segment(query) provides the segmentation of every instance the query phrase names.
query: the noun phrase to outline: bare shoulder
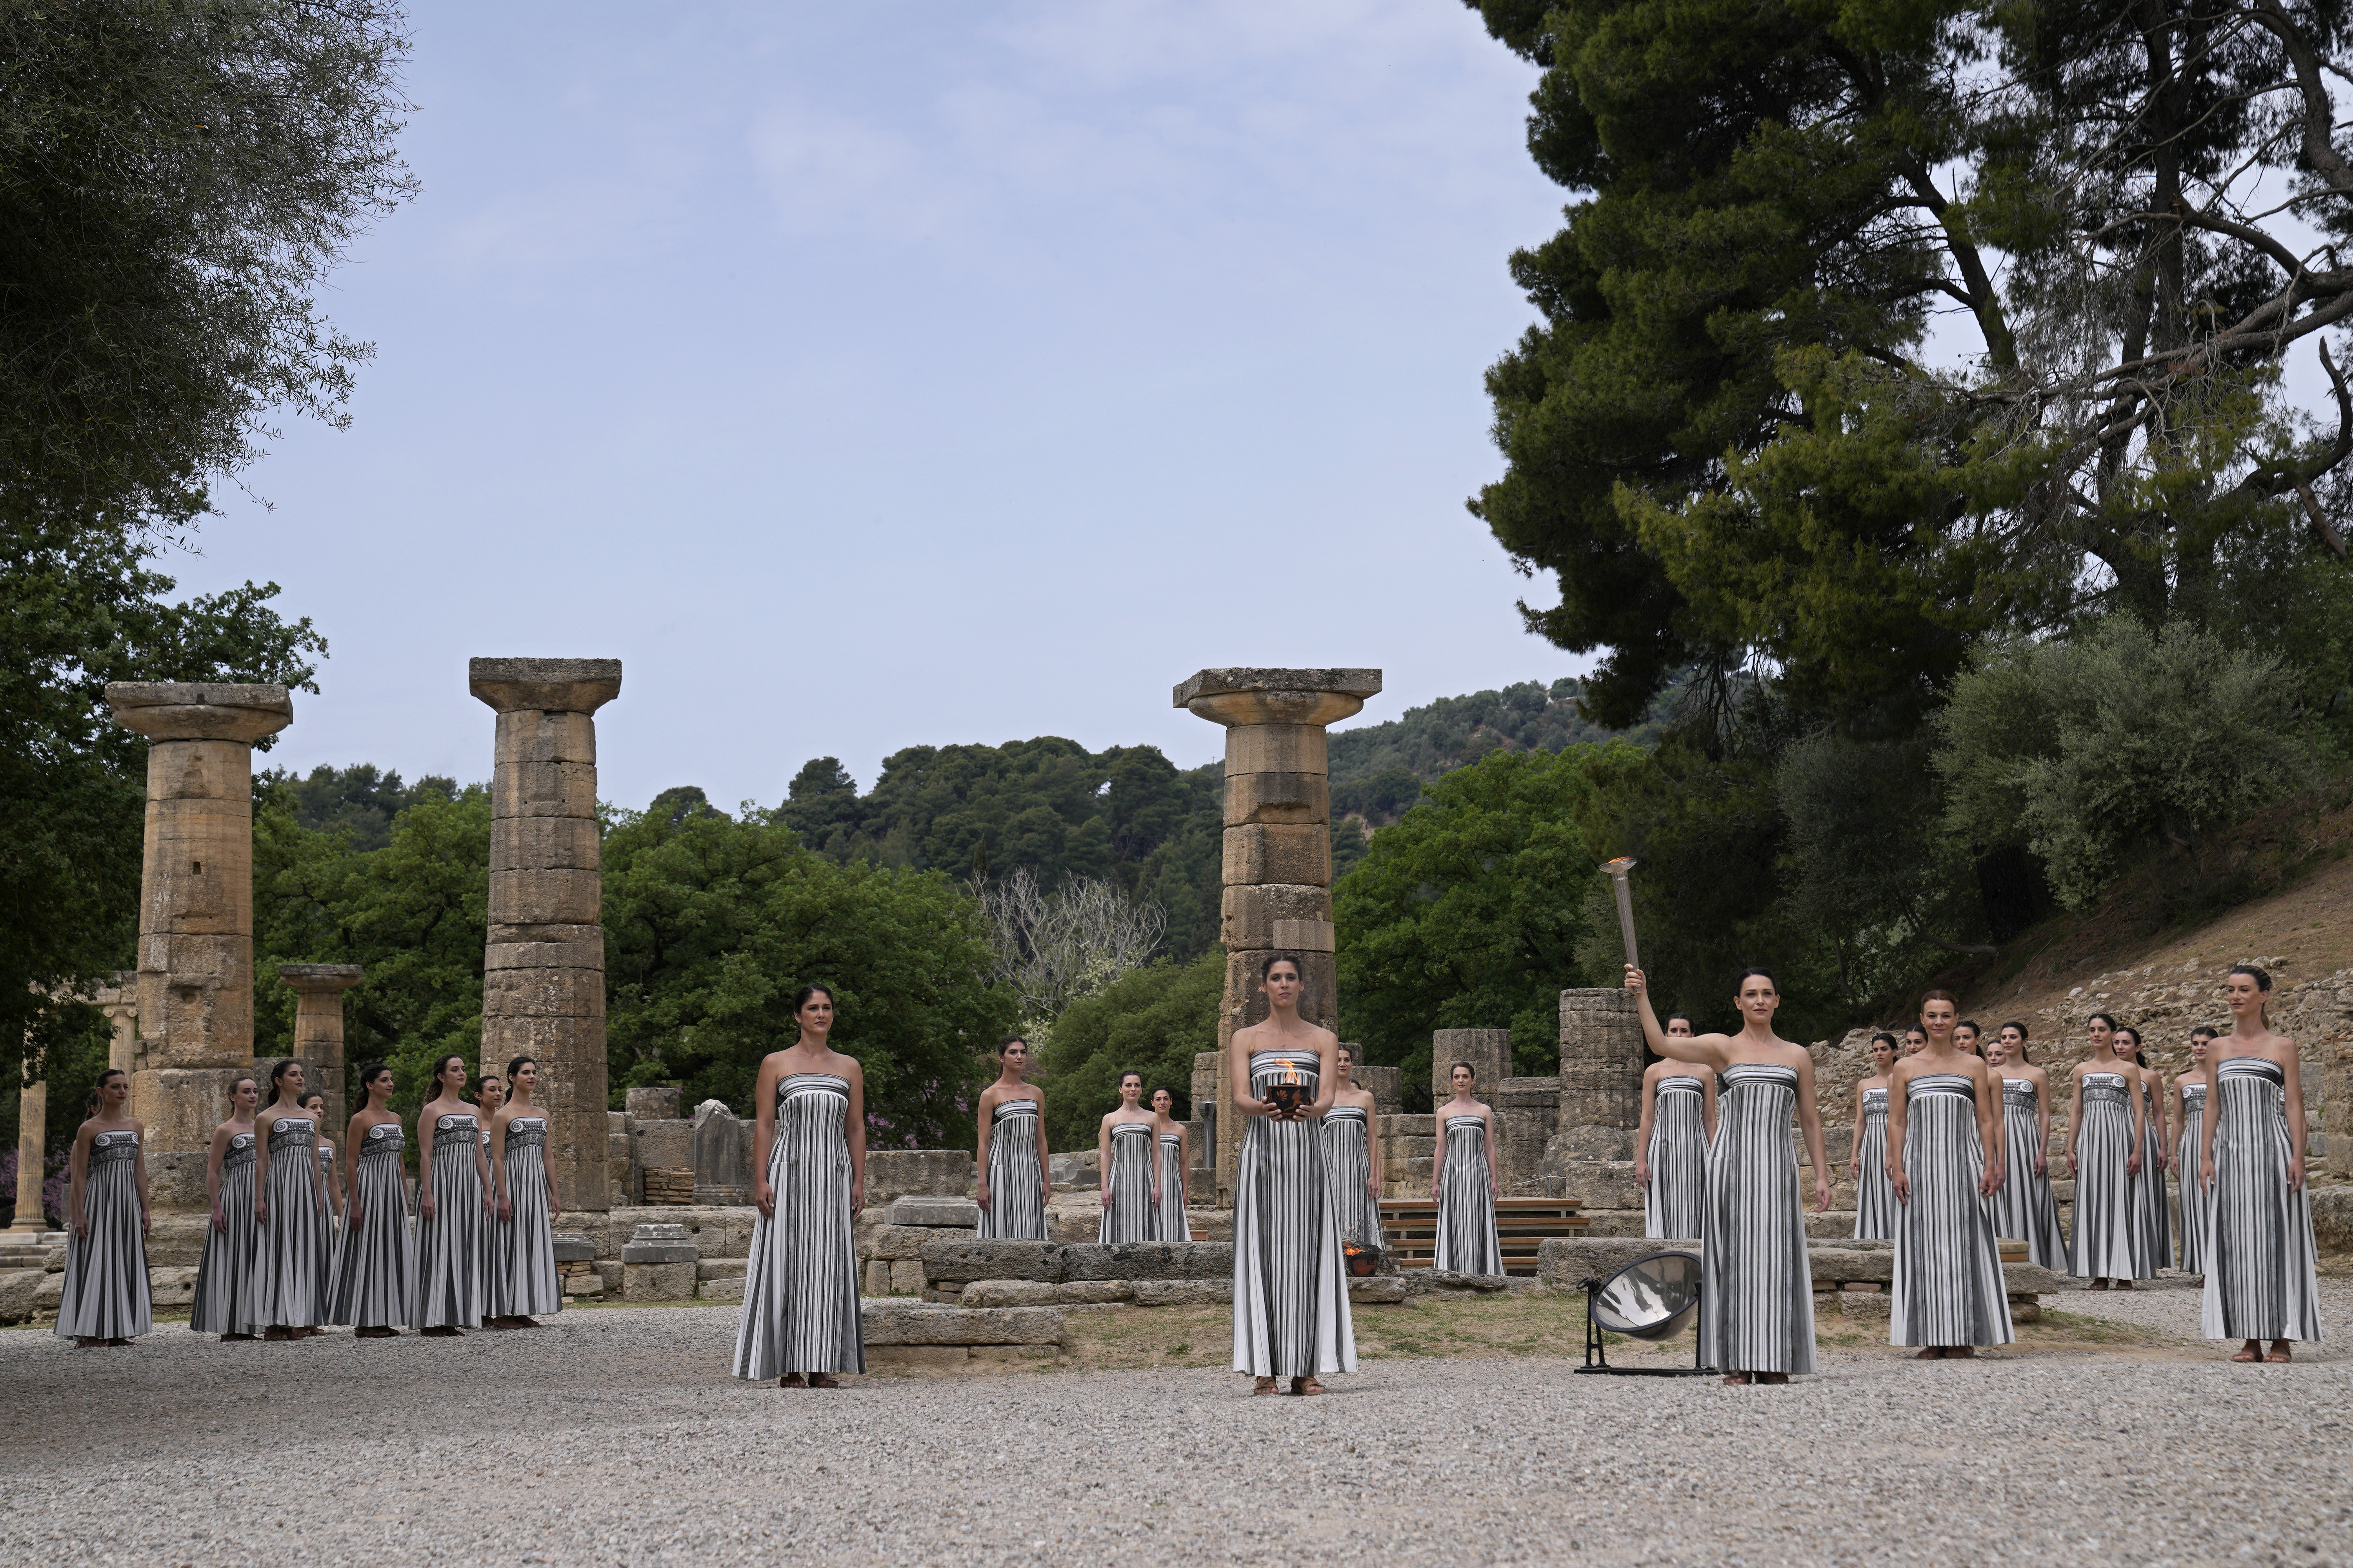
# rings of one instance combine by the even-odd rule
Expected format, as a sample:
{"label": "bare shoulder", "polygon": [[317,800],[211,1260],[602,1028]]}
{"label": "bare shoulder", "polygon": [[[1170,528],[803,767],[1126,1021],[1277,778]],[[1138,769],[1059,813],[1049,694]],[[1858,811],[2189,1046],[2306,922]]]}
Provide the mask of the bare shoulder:
{"label": "bare shoulder", "polygon": [[142,1145],[146,1130],[142,1121],[135,1118],[127,1119],[129,1127],[140,1136]]}

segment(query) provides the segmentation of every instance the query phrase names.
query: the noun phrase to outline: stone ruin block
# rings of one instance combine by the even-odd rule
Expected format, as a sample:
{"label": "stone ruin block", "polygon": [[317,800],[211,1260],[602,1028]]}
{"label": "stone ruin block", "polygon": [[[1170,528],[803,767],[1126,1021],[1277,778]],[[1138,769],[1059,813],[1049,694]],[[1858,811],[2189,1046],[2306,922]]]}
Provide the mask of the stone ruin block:
{"label": "stone ruin block", "polygon": [[972,1193],[975,1180],[973,1152],[968,1149],[870,1149],[867,1161],[864,1193],[869,1207],[878,1206],[902,1195],[966,1197]]}
{"label": "stone ruin block", "polygon": [[931,1284],[960,1285],[981,1279],[1025,1279],[1060,1282],[1064,1277],[1064,1256],[1069,1249],[1054,1242],[1015,1240],[984,1240],[953,1234],[932,1237],[921,1244],[919,1257]]}
{"label": "stone ruin block", "polygon": [[1082,1244],[1062,1248],[1062,1279],[1069,1280],[1120,1279],[1139,1280],[1175,1280],[1230,1279],[1234,1266],[1232,1242],[1201,1242],[1179,1243]]}
{"label": "stone ruin block", "polygon": [[970,1309],[893,1301],[865,1301],[861,1313],[865,1342],[870,1346],[945,1345],[1060,1345],[1067,1340],[1063,1314],[1058,1308],[1041,1307]]}

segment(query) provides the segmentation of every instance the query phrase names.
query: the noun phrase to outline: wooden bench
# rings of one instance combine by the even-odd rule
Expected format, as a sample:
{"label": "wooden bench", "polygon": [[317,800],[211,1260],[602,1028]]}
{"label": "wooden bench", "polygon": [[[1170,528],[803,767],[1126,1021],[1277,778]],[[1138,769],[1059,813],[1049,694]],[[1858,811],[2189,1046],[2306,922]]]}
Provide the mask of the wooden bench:
{"label": "wooden bench", "polygon": [[[1505,1274],[1529,1276],[1536,1274],[1540,1244],[1547,1238],[1582,1235],[1590,1222],[1581,1215],[1579,1200],[1543,1198],[1500,1198],[1495,1204],[1500,1249]],[[1431,1268],[1434,1258],[1438,1215],[1437,1203],[1420,1199],[1383,1199],[1380,1204],[1385,1245],[1398,1268]]]}

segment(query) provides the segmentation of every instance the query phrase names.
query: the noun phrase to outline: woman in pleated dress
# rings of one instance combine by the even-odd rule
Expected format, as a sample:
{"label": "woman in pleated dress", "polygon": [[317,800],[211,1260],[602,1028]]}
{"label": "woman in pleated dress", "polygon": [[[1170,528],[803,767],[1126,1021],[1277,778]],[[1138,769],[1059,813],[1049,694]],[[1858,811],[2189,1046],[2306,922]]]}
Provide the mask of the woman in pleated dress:
{"label": "woman in pleated dress", "polygon": [[1192,1239],[1186,1207],[1186,1176],[1190,1143],[1186,1125],[1173,1118],[1174,1096],[1169,1088],[1155,1088],[1149,1100],[1155,1119],[1158,1148],[1157,1187],[1153,1239],[1169,1242],[1188,1242]]}
{"label": "woman in pleated dress", "polygon": [[2175,1164],[2180,1184],[2181,1266],[2186,1274],[2203,1275],[2203,1243],[2210,1205],[2202,1174],[2203,1125],[2211,1090],[2213,1045],[2218,1034],[2211,1027],[2200,1026],[2190,1033],[2191,1068],[2174,1079],[2170,1092],[2174,1125],[2181,1129]]}
{"label": "woman in pleated dress", "polygon": [[342,1184],[342,1173],[338,1164],[336,1143],[327,1137],[326,1098],[319,1089],[306,1090],[301,1107],[320,1129],[320,1135],[314,1148],[322,1185],[329,1205],[331,1231],[340,1237],[344,1205]]}
{"label": "woman in pleated dress", "polygon": [[266,1327],[262,1338],[270,1341],[302,1339],[322,1333],[327,1316],[333,1245],[332,1221],[314,1152],[319,1131],[315,1118],[302,1110],[305,1069],[301,1061],[290,1059],[278,1063],[269,1074],[272,1098],[257,1117],[255,1318]]}
{"label": "woman in pleated dress", "polygon": [[[1645,1237],[1655,1238],[1697,1239],[1704,1205],[1706,1146],[1715,1127],[1716,1089],[1714,1074],[1693,1074],[1683,1063],[1662,1058],[1645,1068],[1640,1121],[1634,1142],[1634,1175],[1645,1193]],[[1665,1021],[1669,1035],[1689,1037],[1693,1032],[1689,1017],[1675,1013]]]}
{"label": "woman in pleated dress", "polygon": [[1715,1069],[1724,1079],[1716,1131],[1709,1149],[1707,1205],[1703,1226],[1699,1360],[1722,1371],[1727,1384],[1786,1384],[1790,1374],[1816,1370],[1811,1280],[1799,1177],[1788,1128],[1795,1114],[1814,1170],[1815,1212],[1827,1212],[1831,1195],[1810,1053],[1773,1033],[1772,1020],[1780,1000],[1771,975],[1757,969],[1744,973],[1735,1002],[1745,1021],[1739,1034],[1669,1037],[1662,1028],[1649,999],[1644,973],[1630,964],[1625,970],[1651,1052]]}
{"label": "woman in pleated dress", "polygon": [[2265,1012],[2272,982],[2266,973],[2252,965],[2238,965],[2226,974],[2225,997],[2235,1019],[2232,1034],[2217,1043],[2200,1163],[2211,1202],[2202,1252],[2206,1268],[2201,1304],[2202,1333],[2209,1339],[2244,1342],[2232,1362],[2291,1362],[2290,1341],[2316,1342],[2323,1337],[2317,1311],[2316,1256],[2305,1163],[2307,1131],[2295,1042],[2271,1031]]}
{"label": "woman in pleated dress", "polygon": [[433,1096],[419,1111],[416,1130],[419,1145],[416,1283],[411,1298],[412,1325],[427,1337],[456,1337],[481,1324],[487,1310],[489,1249],[483,1233],[492,1221],[489,1166],[477,1107],[461,1097],[468,1079],[463,1058],[450,1053],[437,1059],[432,1077]]}
{"label": "woman in pleated dress", "polygon": [[[1259,981],[1270,1008],[1265,1021],[1235,1030],[1228,1049],[1227,1074],[1233,1111],[1245,1121],[1236,1170],[1234,1234],[1234,1371],[1253,1376],[1253,1395],[1274,1395],[1287,1378],[1293,1395],[1324,1394],[1321,1375],[1357,1369],[1347,1281],[1320,1121],[1331,1107],[1339,1043],[1332,1032],[1299,1017],[1303,973],[1296,958],[1279,952],[1262,961]],[[1274,1098],[1277,1086],[1300,1090],[1300,1097]]]}
{"label": "woman in pleated dress", "polygon": [[764,1058],[757,1083],[754,1194],[756,1209],[733,1364],[734,1376],[757,1382],[775,1376],[780,1388],[836,1388],[839,1373],[865,1372],[853,1223],[862,1206],[866,1151],[862,1068],[857,1059],[831,1049],[828,1037],[835,1022],[834,995],[823,985],[807,985],[795,997],[797,1042]]}
{"label": "woman in pleated dress", "polygon": [[1379,1249],[1385,1246],[1379,1206],[1381,1159],[1377,1098],[1371,1093],[1353,1082],[1354,1047],[1344,1042],[1336,1047],[1333,1102],[1324,1117],[1323,1133],[1330,1191],[1344,1248],[1351,1244],[1362,1248]]}
{"label": "woman in pleated dress", "polygon": [[1853,1235],[1856,1239],[1893,1240],[1897,1206],[1886,1168],[1890,1074],[1900,1058],[1895,1036],[1883,1031],[1874,1035],[1870,1045],[1874,1071],[1856,1086],[1851,1137],[1850,1173],[1856,1184],[1856,1222]]}
{"label": "woman in pleated dress", "polygon": [[78,1129],[71,1151],[64,1214],[69,1234],[56,1335],[73,1340],[78,1347],[123,1346],[152,1330],[152,1300],[145,1247],[152,1223],[143,1152],[143,1123],[127,1115],[128,1077],[120,1068],[102,1071],[97,1083],[99,1110]]}
{"label": "woman in pleated dress", "polygon": [[2168,1177],[2172,1151],[2168,1136],[2167,1110],[2163,1074],[2148,1067],[2137,1029],[2120,1025],[2115,1031],[2111,1047],[2119,1058],[2130,1059],[2140,1071],[2140,1093],[2144,1118],[2138,1214],[2142,1223],[2145,1245],[2152,1272],[2175,1266]]}
{"label": "woman in pleated dress", "polygon": [[189,1327],[194,1331],[216,1333],[223,1342],[254,1340],[261,1326],[253,1317],[254,1263],[258,1242],[255,1213],[257,1153],[254,1118],[259,1100],[258,1079],[241,1076],[231,1087],[231,1116],[216,1128],[208,1155],[206,1181],[210,1215],[195,1289]]}
{"label": "woman in pleated dress", "polygon": [[1948,992],[1930,991],[1924,1000],[1920,1020],[1929,1040],[1923,1051],[1896,1064],[1890,1078],[1887,1169],[1898,1206],[1892,1287],[1890,1344],[1916,1347],[1919,1360],[1974,1358],[1976,1347],[2010,1343],[2015,1338],[1996,1237],[1985,1202],[2000,1184],[2004,1154],[2000,1099],[1986,1062],[1954,1044],[1957,1003]]}
{"label": "woman in pleated dress", "polygon": [[470,1085],[480,1128],[484,1166],[494,1184],[488,1190],[489,1210],[479,1230],[481,1249],[482,1326],[487,1329],[503,1328],[501,1298],[502,1279],[496,1208],[497,1195],[491,1150],[491,1125],[506,1100],[506,1079],[495,1070],[478,1073]]}
{"label": "woman in pleated dress", "polygon": [[492,1121],[492,1188],[497,1196],[494,1297],[498,1306],[498,1327],[512,1329],[538,1327],[535,1317],[562,1310],[560,1279],[553,1250],[554,1224],[563,1212],[554,1169],[544,1157],[550,1121],[534,1103],[540,1071],[534,1058],[523,1055],[509,1061],[506,1076],[512,1091]]}
{"label": "woman in pleated dress", "polygon": [[2048,1073],[2026,1059],[2028,1031],[2023,1022],[2003,1023],[1985,1049],[2002,1095],[2005,1152],[2000,1184],[1988,1203],[1996,1237],[2025,1241],[2031,1263],[2060,1273],[2067,1269],[2067,1245],[2059,1222],[2048,1170],[2050,1101]]}
{"label": "woman in pleated dress", "polygon": [[362,1067],[355,1081],[363,1098],[362,1108],[350,1118],[345,1131],[347,1205],[330,1308],[330,1322],[353,1327],[357,1337],[395,1337],[400,1325],[413,1321],[412,1294],[415,1285],[415,1250],[403,1164],[405,1131],[388,1104],[396,1084],[388,1065],[373,1061]]}
{"label": "woman in pleated dress", "polygon": [[978,1128],[976,1236],[980,1239],[1046,1240],[1047,1175],[1050,1159],[1043,1121],[1042,1091],[1026,1081],[1030,1055],[1025,1039],[1008,1036],[997,1047],[1000,1077],[983,1090],[976,1114]]}
{"label": "woman in pleated dress", "polygon": [[1154,1240],[1155,1209],[1159,1201],[1156,1152],[1156,1119],[1140,1104],[1145,1081],[1139,1072],[1124,1072],[1119,1081],[1120,1106],[1103,1116],[1099,1124],[1099,1155],[1101,1217],[1098,1240],[1103,1245]]}
{"label": "woman in pleated dress", "polygon": [[2147,1252],[2146,1219],[2136,1219],[2134,1177],[2140,1170],[2143,1125],[2137,1066],[2116,1057],[2113,1047],[2114,1020],[2105,1014],[2094,1014],[2086,1025],[2091,1047],[2088,1058],[2070,1070],[2073,1094],[2064,1153],[2075,1184],[2068,1274],[2089,1279],[2091,1289],[2131,1289],[2134,1279],[2154,1277]]}
{"label": "woman in pleated dress", "polygon": [[1450,1067],[1451,1098],[1437,1111],[1442,1146],[1431,1184],[1431,1197],[1439,1205],[1433,1268],[1477,1276],[1503,1274],[1495,1207],[1499,1184],[1492,1109],[1475,1099],[1475,1068],[1460,1060]]}

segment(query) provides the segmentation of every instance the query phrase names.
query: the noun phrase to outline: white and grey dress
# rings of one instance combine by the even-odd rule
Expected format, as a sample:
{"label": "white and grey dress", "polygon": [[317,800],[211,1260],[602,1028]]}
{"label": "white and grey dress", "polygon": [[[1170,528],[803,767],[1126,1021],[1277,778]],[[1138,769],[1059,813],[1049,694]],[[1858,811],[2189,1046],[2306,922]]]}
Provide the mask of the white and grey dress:
{"label": "white and grey dress", "polygon": [[1996,1237],[2022,1241],[2028,1246],[2030,1262],[2060,1272],[2066,1268],[2066,1241],[2058,1221],[2054,1196],[2047,1168],[2038,1173],[2033,1164],[2042,1144],[2037,1089],[2033,1080],[2002,1079],[2005,1153],[2002,1185],[1986,1202]]}
{"label": "white and grey dress", "polygon": [[2205,1084],[2189,1084],[2181,1086],[2182,1122],[2176,1163],[2180,1193],[2181,1268],[2188,1273],[2203,1273],[2203,1233],[2208,1223],[2209,1195],[2201,1178],[2203,1125],[2210,1089]]}
{"label": "white and grey dress", "polygon": [[1153,1240],[1170,1242],[1189,1242],[1191,1238],[1186,1206],[1186,1174],[1182,1162],[1183,1139],[1176,1133],[1162,1133],[1158,1137],[1160,1201],[1155,1211]]}
{"label": "white and grey dress", "polygon": [[[1234,1371],[1259,1377],[1295,1378],[1356,1370],[1353,1324],[1336,1215],[1330,1192],[1323,1134],[1313,1118],[1297,1121],[1249,1117],[1236,1166],[1234,1227]],[[1252,1098],[1264,1100],[1276,1079],[1303,1084],[1311,1103],[1320,1087],[1321,1060],[1314,1050],[1269,1049],[1251,1053],[1249,1067]]]}
{"label": "white and grey dress", "polygon": [[337,1151],[334,1143],[322,1139],[315,1144],[316,1157],[322,1191],[329,1200],[329,1215],[332,1228],[336,1223],[335,1201],[341,1178],[336,1165]]}
{"label": "white and grey dress", "polygon": [[1856,1222],[1853,1235],[1856,1239],[1892,1239],[1894,1234],[1897,1206],[1885,1163],[1889,1110],[1886,1088],[1862,1089],[1862,1121],[1856,1152]]}
{"label": "white and grey dress", "polygon": [[850,1204],[852,1174],[846,1132],[849,1087],[847,1079],[833,1074],[795,1073],[776,1083],[776,1130],[766,1175],[774,1193],[775,1215],[754,1217],[733,1368],[736,1377],[758,1381],[791,1374],[863,1373],[865,1366]]}
{"label": "white and grey dress", "polygon": [[369,1128],[359,1144],[353,1191],[348,1194],[344,1228],[337,1259],[328,1321],[343,1326],[398,1328],[413,1321],[412,1301],[416,1282],[416,1240],[411,1229],[403,1160],[405,1131],[398,1122],[383,1122]]}
{"label": "white and grey dress", "polygon": [[264,1327],[308,1328],[326,1324],[333,1246],[332,1226],[314,1153],[316,1127],[309,1117],[282,1116],[269,1120],[266,1216],[259,1225],[255,1257],[254,1316]]}
{"label": "white and grey dress", "polygon": [[2283,1068],[2261,1058],[2224,1059],[2214,1070],[2208,1111],[2218,1119],[2214,1135],[2214,1176],[2202,1248],[2205,1275],[2201,1305],[2201,1332],[2209,1339],[2319,1341],[2323,1336],[2317,1311],[2316,1258],[2308,1186],[2289,1187],[2291,1148],[2285,1109]]}
{"label": "white and grey dress", "polygon": [[1704,1114],[1704,1081],[1696,1076],[1677,1074],[1660,1077],[1653,1089],[1652,1133],[1646,1154],[1650,1173],[1645,1191],[1645,1237],[1656,1238],[1693,1239],[1700,1237],[1706,1185],[1706,1142]]}
{"label": "white and grey dress", "polygon": [[69,1230],[56,1335],[62,1338],[125,1339],[147,1334],[152,1327],[152,1304],[142,1203],[138,1189],[137,1163],[141,1143],[138,1131],[128,1128],[97,1132],[86,1155],[81,1215],[88,1234]]}
{"label": "white and grey dress", "polygon": [[1910,1200],[1901,1205],[1896,1226],[1889,1343],[1934,1348],[2010,1344],[2015,1339],[1995,1230],[1978,1190],[1987,1163],[1978,1128],[1976,1085],[1967,1074],[1930,1073],[1913,1078],[1906,1085],[1907,1124],[1902,1158]]}
{"label": "white and grey dress", "polygon": [[1476,1114],[1452,1114],[1443,1120],[1444,1140],[1433,1268],[1468,1274],[1494,1276],[1503,1272],[1488,1153],[1486,1121]]}
{"label": "white and grey dress", "polygon": [[2083,1125],[2075,1134],[2075,1185],[2068,1272],[2074,1277],[2118,1279],[2152,1278],[2145,1250],[2146,1224],[2135,1215],[2136,1192],[2125,1169],[2133,1147],[2132,1110],[2125,1078],[2110,1071],[2084,1074],[2081,1083]]}
{"label": "white and grey dress", "polygon": [[1152,1200],[1155,1139],[1153,1124],[1146,1122],[1119,1122],[1112,1126],[1110,1142],[1112,1166],[1107,1182],[1111,1203],[1103,1208],[1098,1240],[1104,1245],[1155,1240],[1155,1216]]}
{"label": "white and grey dress", "polygon": [[1811,1373],[1816,1370],[1811,1280],[1798,1163],[1790,1130],[1797,1101],[1798,1073],[1791,1068],[1762,1063],[1734,1063],[1721,1076],[1717,1131],[1709,1150],[1707,1205],[1703,1229],[1699,1360],[1722,1371]]}
{"label": "white and grey dress", "polygon": [[1047,1238],[1045,1176],[1039,1166],[1037,1150],[1039,1101],[1033,1098],[1000,1100],[993,1110],[987,1175],[991,1202],[988,1209],[977,1215],[976,1238],[1043,1240]]}
{"label": "white and grey dress", "polygon": [[2158,1095],[2145,1081],[2142,1088],[2145,1114],[2141,1171],[2138,1177],[2144,1246],[2152,1276],[2157,1269],[2173,1267],[2174,1258],[2167,1172],[2158,1158],[2164,1146],[2157,1113],[2160,1101]]}
{"label": "white and grey dress", "polygon": [[1332,1199],[1342,1241],[1377,1249],[1385,1246],[1378,1201],[1370,1194],[1370,1126],[1368,1113],[1363,1107],[1335,1105],[1324,1115],[1324,1138]]}
{"label": "white and grey dress", "polygon": [[563,1305],[559,1276],[553,1250],[553,1219],[548,1196],[544,1152],[550,1124],[545,1116],[515,1116],[507,1122],[502,1160],[506,1179],[507,1217],[495,1220],[497,1273],[492,1286],[492,1316],[537,1316],[560,1312]]}
{"label": "white and grey dress", "polygon": [[257,1226],[254,1215],[257,1161],[254,1132],[233,1133],[222,1158],[217,1199],[226,1228],[207,1221],[188,1327],[195,1331],[219,1334],[254,1334],[263,1327],[253,1315]]}
{"label": "white and grey dress", "polygon": [[435,1119],[429,1173],[434,1210],[428,1218],[420,1194],[417,1227],[417,1275],[412,1299],[412,1325],[420,1330],[438,1327],[479,1328],[488,1310],[486,1220],[481,1176],[477,1162],[481,1146],[478,1118],[470,1112],[439,1114]]}

